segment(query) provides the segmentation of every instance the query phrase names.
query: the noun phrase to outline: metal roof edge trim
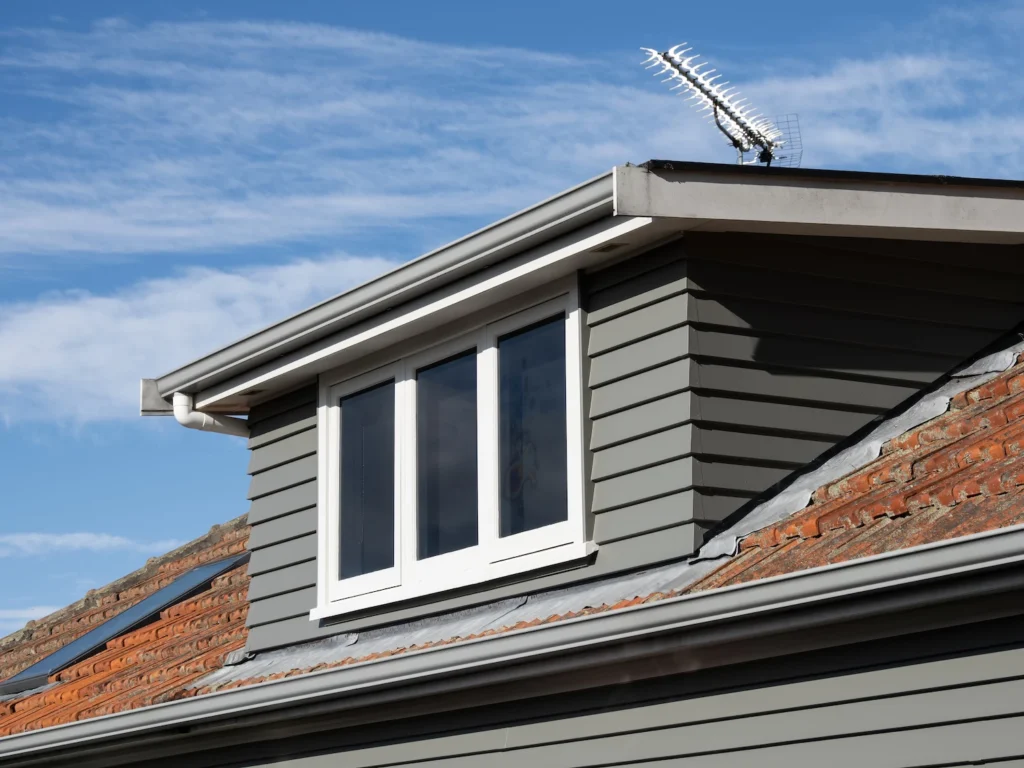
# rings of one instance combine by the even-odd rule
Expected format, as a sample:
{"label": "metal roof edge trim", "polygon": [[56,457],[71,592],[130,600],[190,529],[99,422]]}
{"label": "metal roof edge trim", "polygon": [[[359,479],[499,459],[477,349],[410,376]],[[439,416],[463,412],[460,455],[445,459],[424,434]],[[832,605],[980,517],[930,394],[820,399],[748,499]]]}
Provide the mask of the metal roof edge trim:
{"label": "metal roof edge trim", "polygon": [[380,310],[380,304],[406,300],[470,271],[474,271],[527,248],[539,239],[548,240],[613,212],[612,170],[600,175],[403,264],[380,276],[262,329],[158,377],[155,381],[160,395],[165,397],[178,391],[189,391],[215,383],[238,371],[332,333]]}
{"label": "metal roof edge trim", "polygon": [[[188,729],[189,734],[252,725],[255,718],[286,719],[311,707],[341,709],[368,705],[372,696],[400,698],[402,685],[430,684],[453,690],[479,684],[471,674],[514,665],[507,673],[511,679],[526,676],[523,661],[541,662],[572,651],[609,651],[618,662],[628,657],[625,650],[609,647],[642,640],[635,655],[650,655],[650,643],[666,633],[713,628],[721,623],[747,619],[756,622],[750,634],[757,634],[759,618],[770,623],[780,609],[821,608],[844,598],[941,582],[992,572],[1024,563],[1024,526],[1016,526],[702,593],[698,593],[393,657],[372,662],[271,681],[0,739],[0,758],[31,757],[57,749],[74,747],[133,737],[140,738],[167,728]],[[879,600],[862,607],[862,615],[939,603],[947,593],[918,592],[896,605]],[[974,585],[983,594],[1024,586],[1024,580],[1018,575],[1014,579]],[[672,648],[688,645],[687,638],[671,638]],[[702,639],[691,635],[691,644],[697,645]],[[230,719],[219,727],[216,720]]]}
{"label": "metal roof edge trim", "polygon": [[1024,180],[966,177],[935,174],[914,174],[887,172],[810,168],[787,168],[779,166],[758,166],[652,159],[638,166],[647,170],[710,172],[741,176],[745,175],[776,176],[809,179],[886,182],[901,183],[928,184],[944,186],[967,186],[1014,189],[1024,189]]}

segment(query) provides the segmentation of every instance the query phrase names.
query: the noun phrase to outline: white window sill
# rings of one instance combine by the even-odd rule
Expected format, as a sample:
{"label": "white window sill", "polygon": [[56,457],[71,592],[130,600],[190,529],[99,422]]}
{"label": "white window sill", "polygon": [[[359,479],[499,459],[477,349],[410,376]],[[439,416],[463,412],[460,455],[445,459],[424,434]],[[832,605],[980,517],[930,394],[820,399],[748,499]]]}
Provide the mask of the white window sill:
{"label": "white window sill", "polygon": [[566,544],[493,563],[484,568],[452,573],[446,578],[427,581],[413,580],[408,584],[337,600],[313,608],[308,616],[312,622],[462,588],[546,568],[584,560],[598,548],[594,543],[586,542]]}

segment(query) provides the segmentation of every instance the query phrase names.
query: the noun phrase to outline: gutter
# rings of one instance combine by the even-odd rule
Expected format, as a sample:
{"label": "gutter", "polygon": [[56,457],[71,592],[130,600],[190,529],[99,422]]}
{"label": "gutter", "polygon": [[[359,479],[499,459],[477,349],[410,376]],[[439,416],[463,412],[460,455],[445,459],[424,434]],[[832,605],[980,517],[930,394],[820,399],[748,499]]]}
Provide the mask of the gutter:
{"label": "gutter", "polygon": [[384,659],[245,687],[0,739],[0,759],[20,758],[18,765],[38,764],[54,759],[56,750],[72,750],[80,758],[114,740],[140,742],[180,734],[192,739],[202,732],[233,730],[266,722],[346,710],[408,698],[412,685],[420,696],[605,664],[777,632],[884,614],[897,614],[916,608],[1024,588],[1024,526],[1018,526],[708,592],[698,593]]}
{"label": "gutter", "polygon": [[336,296],[155,379],[142,379],[142,410],[144,414],[166,413],[171,410],[167,401],[175,392],[194,393],[328,335],[485,267],[613,213],[613,190],[612,173],[608,172],[411,261],[369,282]]}

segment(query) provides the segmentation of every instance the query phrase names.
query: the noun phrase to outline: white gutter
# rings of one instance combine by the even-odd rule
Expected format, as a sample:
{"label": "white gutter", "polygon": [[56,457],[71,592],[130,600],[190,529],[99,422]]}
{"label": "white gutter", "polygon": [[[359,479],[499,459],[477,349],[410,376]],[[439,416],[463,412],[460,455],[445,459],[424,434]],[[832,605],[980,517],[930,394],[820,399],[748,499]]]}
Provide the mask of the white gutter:
{"label": "white gutter", "polygon": [[232,435],[247,438],[249,434],[249,427],[247,421],[234,417],[210,414],[195,410],[192,395],[176,392],[173,396],[173,414],[178,423],[185,427],[198,430]]}
{"label": "white gutter", "polygon": [[[1019,589],[1024,585],[1024,526],[1017,526],[744,584],[401,655],[377,661],[307,674],[0,738],[0,762],[20,757],[34,765],[48,762],[50,750],[71,748],[82,759],[86,748],[112,739],[145,738],[170,728],[195,738],[199,733],[265,723],[286,715],[275,710],[292,709],[290,714],[335,711],[401,700],[404,685],[431,684],[441,692],[511,679],[566,671],[668,651],[713,645],[723,641],[907,611],[914,608]],[[809,614],[793,612],[798,608],[816,609]],[[958,581],[971,576],[983,579],[979,582]],[[869,595],[871,600],[849,601]]]}

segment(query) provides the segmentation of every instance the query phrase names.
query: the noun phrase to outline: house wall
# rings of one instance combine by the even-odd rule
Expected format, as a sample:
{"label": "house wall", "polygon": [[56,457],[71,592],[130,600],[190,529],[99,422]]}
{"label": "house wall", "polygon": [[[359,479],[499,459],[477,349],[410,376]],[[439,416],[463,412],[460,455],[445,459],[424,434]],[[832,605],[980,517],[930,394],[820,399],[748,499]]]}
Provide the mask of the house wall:
{"label": "house wall", "polygon": [[[866,642],[605,687],[448,711],[446,700],[435,701],[437,714],[410,716],[407,708],[392,706],[393,716],[348,727],[342,715],[333,729],[325,720],[316,732],[294,737],[277,728],[268,741],[207,750],[188,761],[197,768],[274,765],[283,768],[422,766],[509,768],[525,765],[594,768],[598,766],[756,766],[760,768],[799,766],[954,766],[1017,758],[1024,754],[1020,733],[1024,723],[1024,622],[1014,617]],[[179,758],[147,763],[150,768],[161,768]]]}
{"label": "house wall", "polygon": [[889,241],[766,237],[694,233],[644,255],[628,260],[587,278],[595,539],[600,543],[644,531],[685,529],[692,548],[698,547],[706,529],[921,389],[1024,319],[1024,285],[1018,253],[1006,248]]}
{"label": "house wall", "polygon": [[585,363],[590,517],[598,553],[585,567],[549,572],[349,617],[330,625],[308,621],[316,599],[316,463],[315,382],[251,411],[251,525],[250,650],[259,650],[510,597],[682,557],[694,551],[715,523],[923,387],[1024,319],[1024,274],[1013,253],[1000,248],[858,240],[775,238],[697,233],[580,278],[585,314]]}

